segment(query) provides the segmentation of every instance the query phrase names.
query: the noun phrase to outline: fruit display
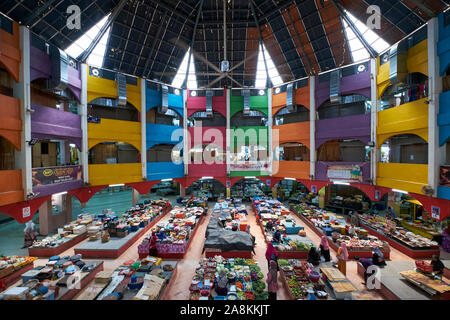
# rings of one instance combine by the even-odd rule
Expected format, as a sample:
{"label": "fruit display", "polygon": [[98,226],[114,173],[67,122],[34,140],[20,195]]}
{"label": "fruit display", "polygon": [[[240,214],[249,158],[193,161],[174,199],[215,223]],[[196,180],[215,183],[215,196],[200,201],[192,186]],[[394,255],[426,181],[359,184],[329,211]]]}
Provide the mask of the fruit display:
{"label": "fruit display", "polygon": [[5,277],[11,274],[25,266],[30,264],[37,259],[36,257],[20,256],[0,256],[0,279]]}
{"label": "fruit display", "polygon": [[[213,258],[205,258],[201,259],[197,268],[190,287],[190,300],[205,300],[220,297],[227,300],[265,300],[267,292],[264,292],[266,285],[263,280],[263,275],[260,268],[256,263],[256,261],[251,259],[233,258],[226,259],[221,256],[216,256]],[[214,290],[220,273],[224,271],[227,277],[227,296],[219,296]]]}

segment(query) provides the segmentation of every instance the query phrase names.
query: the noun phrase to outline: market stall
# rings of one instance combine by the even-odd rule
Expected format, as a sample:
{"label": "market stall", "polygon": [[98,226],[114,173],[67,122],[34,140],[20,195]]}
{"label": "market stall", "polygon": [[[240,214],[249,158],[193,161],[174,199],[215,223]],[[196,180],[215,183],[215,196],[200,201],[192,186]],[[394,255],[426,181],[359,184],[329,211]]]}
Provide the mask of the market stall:
{"label": "market stall", "polygon": [[[158,223],[155,230],[157,238],[156,245],[158,256],[165,259],[182,259],[184,256],[198,228],[198,226],[204,218],[205,209],[201,207],[195,207],[189,208],[175,206],[170,212],[170,217],[168,221]],[[148,255],[150,251],[150,240],[151,234],[148,234],[147,236],[138,247],[138,255],[142,258]]]}
{"label": "market stall", "polygon": [[358,290],[354,286],[338,269],[334,268],[320,268],[322,273],[322,277],[328,287],[333,293],[336,299],[352,299],[352,294]]}
{"label": "market stall", "polygon": [[59,256],[51,257],[44,267],[37,267],[25,272],[22,276],[22,283],[17,286],[8,289],[0,294],[0,300],[68,300],[72,299],[84,289],[94,278],[97,273],[103,270],[103,261],[83,261],[80,255],[60,257]]}
{"label": "market stall", "polygon": [[253,237],[250,233],[250,226],[247,217],[247,210],[245,206],[240,203],[234,203],[231,199],[219,201],[215,206],[211,214],[211,218],[205,233],[205,241],[204,246],[205,256],[208,258],[218,255],[229,258],[251,258],[254,247]]}
{"label": "market stall", "polygon": [[411,283],[415,285],[429,294],[435,299],[446,300],[450,300],[450,290],[449,279],[441,279],[439,280],[432,277],[421,272],[414,270],[409,270],[400,272],[401,276]]}
{"label": "market stall", "polygon": [[91,226],[88,227],[89,241],[85,242],[79,246],[75,248],[75,253],[91,258],[117,258],[135,242],[162,219],[171,208],[170,203],[162,200],[146,201],[148,204],[139,204],[125,212],[120,218],[103,215],[98,216]]}
{"label": "market stall", "polygon": [[34,268],[34,262],[38,257],[17,256],[2,256],[0,259],[0,292],[6,288],[17,281],[21,276],[24,273]]}
{"label": "market stall", "polygon": [[30,256],[41,257],[49,257],[57,255],[67,250],[82,241],[86,239],[88,235],[87,231],[87,227],[93,222],[93,218],[91,216],[81,215],[77,220],[73,221],[62,228],[59,228],[57,233],[54,235],[48,236],[43,239],[34,241],[33,245],[28,248],[28,253]]}
{"label": "market stall", "polygon": [[[303,226],[297,224],[290,210],[277,200],[269,199],[262,199],[258,200],[254,200],[253,203],[257,216],[257,220],[263,234],[264,234],[266,244],[272,242],[279,255],[279,258],[288,259],[306,259],[309,251],[314,245],[312,241],[307,237]],[[281,235],[279,243],[274,237],[275,230],[280,230]],[[268,228],[268,224],[272,223],[273,228]]]}
{"label": "market stall", "polygon": [[[204,258],[200,260],[191,284],[189,289],[190,291],[190,300],[266,300],[269,294],[264,291],[266,287],[261,270],[256,261],[252,259],[234,258],[227,259],[221,256],[217,256],[213,258]],[[217,277],[224,271],[227,279],[226,287],[226,294],[220,295],[216,292],[217,286]]]}
{"label": "market stall", "polygon": [[337,251],[341,242],[345,241],[348,251],[350,259],[357,257],[371,258],[373,250],[376,246],[380,249],[386,259],[390,259],[390,250],[389,243],[380,237],[374,235],[370,235],[365,229],[359,227],[355,227],[355,235],[351,236],[347,233],[350,226],[343,217],[319,208],[305,204],[301,204],[290,206],[293,212],[320,237],[326,235],[329,239],[329,244],[332,249]]}
{"label": "market stall", "polygon": [[395,220],[391,220],[381,216],[364,214],[360,216],[360,225],[372,235],[376,236],[382,240],[388,242],[390,246],[398,250],[412,258],[430,258],[434,255],[440,255],[440,252],[438,243],[427,238],[425,238],[406,229],[401,226],[398,226]]}

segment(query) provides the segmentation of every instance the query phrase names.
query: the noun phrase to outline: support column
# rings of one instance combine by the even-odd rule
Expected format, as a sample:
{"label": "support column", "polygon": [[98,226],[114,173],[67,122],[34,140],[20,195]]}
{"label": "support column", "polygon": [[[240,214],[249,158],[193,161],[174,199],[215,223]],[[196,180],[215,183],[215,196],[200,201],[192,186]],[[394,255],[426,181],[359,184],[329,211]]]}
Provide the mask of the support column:
{"label": "support column", "polygon": [[310,179],[313,180],[315,179],[315,169],[316,157],[315,136],[315,127],[316,113],[315,90],[315,81],[316,77],[312,75],[309,79],[310,91]]}
{"label": "support column", "polygon": [[88,66],[84,62],[81,66],[81,80],[82,84],[81,97],[81,103],[79,106],[78,114],[79,113],[81,117],[82,141],[82,149],[80,153],[80,158],[82,166],[83,174],[83,181],[88,184],[89,180],[88,159],[88,135],[87,112],[87,82]]}
{"label": "support column", "polygon": [[139,192],[133,188],[132,189],[132,205],[133,207],[136,206],[136,205],[139,201]]}
{"label": "support column", "polygon": [[428,184],[433,190],[433,196],[436,196],[439,179],[440,163],[442,148],[440,148],[438,139],[439,135],[437,123],[437,118],[439,111],[439,95],[442,90],[442,80],[439,71],[439,58],[437,55],[438,31],[438,18],[436,17],[428,21],[428,25],[427,29],[428,35],[428,66],[429,88],[428,107],[429,111],[428,136]]}
{"label": "support column", "polygon": [[183,105],[184,109],[183,116],[183,129],[184,135],[183,139],[184,147],[183,153],[184,165],[184,175],[187,176],[188,174],[188,164],[190,159],[189,156],[189,152],[190,150],[189,145],[191,137],[189,137],[189,135],[187,127],[187,89],[183,89]]}
{"label": "support column", "polygon": [[65,222],[67,224],[74,220],[72,216],[73,213],[72,208],[72,195],[70,194],[66,194],[65,197],[66,204],[65,205],[66,210],[65,213],[66,217]]}
{"label": "support column", "polygon": [[276,199],[278,195],[277,194],[277,187],[275,186],[273,187],[272,188],[272,196],[275,200]]}
{"label": "support column", "polygon": [[[226,89],[226,175],[229,176],[230,172],[230,165],[231,153],[230,151],[231,145],[230,118],[230,107],[231,93],[231,89]],[[228,189],[227,191],[227,198],[228,196]]]}
{"label": "support column", "polygon": [[[273,167],[272,169],[273,161],[273,151],[272,130],[272,125],[273,127],[272,119],[273,121],[272,112],[272,94],[273,88],[269,88],[268,90],[267,88],[268,102],[268,152],[269,168],[270,176],[274,175],[273,174]],[[279,168],[275,168],[277,173]],[[279,142],[278,140],[277,143]]]}
{"label": "support column", "polygon": [[140,86],[141,94],[141,161],[142,175],[142,179],[145,180],[147,179],[147,157],[146,136],[147,136],[146,131],[146,80],[144,79],[140,79],[141,87]]}
{"label": "support column", "polygon": [[186,189],[180,184],[179,183],[180,193],[180,197],[183,198],[186,196]]}
{"label": "support column", "polygon": [[377,144],[377,119],[378,109],[377,86],[376,80],[377,78],[377,59],[370,59],[371,84],[371,141],[375,144],[371,149],[371,174],[372,184],[376,186],[377,168],[378,155]]}
{"label": "support column", "polygon": [[22,61],[20,65],[20,83],[13,82],[13,89],[14,97],[20,99],[21,107],[22,128],[21,141],[22,150],[19,153],[16,149],[15,166],[16,170],[22,170],[22,184],[24,192],[24,200],[27,200],[28,195],[31,195],[32,191],[32,148],[28,143],[31,139],[31,114],[33,111],[31,108],[30,85],[30,35],[29,30],[24,26],[20,26],[20,48],[22,57]]}
{"label": "support column", "polygon": [[231,188],[226,188],[226,196],[227,198],[231,198]]}
{"label": "support column", "polygon": [[39,234],[45,236],[49,234],[50,230],[50,220],[52,216],[52,200],[50,199],[43,203],[39,209]]}

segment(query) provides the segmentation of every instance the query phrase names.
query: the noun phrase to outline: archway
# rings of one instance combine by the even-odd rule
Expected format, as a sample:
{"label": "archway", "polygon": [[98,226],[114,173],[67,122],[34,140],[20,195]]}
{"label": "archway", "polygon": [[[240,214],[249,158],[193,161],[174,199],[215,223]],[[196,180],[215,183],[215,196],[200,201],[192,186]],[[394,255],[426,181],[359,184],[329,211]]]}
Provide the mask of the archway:
{"label": "archway", "polygon": [[384,163],[399,163],[422,164],[428,164],[428,143],[422,138],[414,134],[404,134],[400,135],[396,135],[389,138],[383,142],[378,153],[379,157],[378,161]]}
{"label": "archway", "polygon": [[201,145],[197,145],[192,147],[189,152],[189,163],[195,164],[196,163],[222,164],[224,164],[225,160],[226,154],[223,148],[214,144],[203,144]]}
{"label": "archway", "polygon": [[289,178],[284,179],[279,181],[275,186],[277,194],[276,193],[277,197],[283,201],[289,200],[290,202],[295,204],[299,203],[301,198],[305,198],[310,192],[307,186],[301,182],[297,180]]}
{"label": "archway", "polygon": [[178,113],[175,109],[169,108],[163,112],[163,111],[158,108],[150,108],[146,113],[146,123],[151,124],[159,124],[173,126],[183,127],[183,116]]}
{"label": "archway", "polygon": [[212,114],[209,114],[205,111],[197,111],[192,114],[192,115],[188,117],[187,122],[187,126],[190,127],[200,127],[198,126],[207,127],[223,127],[227,126],[226,118],[220,113],[216,111],[213,111]]}
{"label": "archway", "polygon": [[262,112],[258,110],[249,110],[248,114],[243,111],[239,111],[232,115],[230,119],[230,127],[236,127],[234,128],[245,126],[267,126],[268,124],[268,119],[267,115]]}
{"label": "archway", "polygon": [[270,187],[266,185],[263,181],[254,177],[243,177],[243,178],[233,183],[230,190],[230,194],[232,198],[241,198],[245,201],[251,201],[253,197],[261,197],[267,195],[269,195],[272,191]]}
{"label": "archway", "polygon": [[349,184],[345,184],[335,183],[336,184],[331,184],[325,187],[325,207],[333,212],[343,214],[347,214],[351,211],[357,211],[361,213],[369,211],[372,205],[371,199],[365,192],[358,188]]}
{"label": "archway", "polygon": [[331,140],[326,142],[319,146],[317,150],[317,161],[332,162],[366,162],[370,161],[370,148],[363,142],[359,140],[353,139],[339,139],[337,140]]}
{"label": "archway", "polygon": [[147,150],[147,162],[172,162],[181,163],[183,160],[183,149],[178,148],[175,144],[156,144]]}
{"label": "archway", "polygon": [[118,99],[110,98],[97,98],[89,102],[87,108],[88,116],[95,118],[102,118],[107,119],[139,122],[139,111],[134,105],[127,101],[123,106],[118,104]]}
{"label": "archway", "polygon": [[97,144],[90,149],[88,154],[89,164],[108,164],[131,163],[140,163],[140,153],[136,147],[125,142],[103,142],[98,144]]}
{"label": "archway", "polygon": [[273,157],[274,161],[310,161],[310,152],[309,148],[305,145],[299,142],[287,142],[281,144],[275,148]]}
{"label": "archway", "polygon": [[310,113],[309,109],[302,105],[295,105],[293,109],[285,107],[277,111],[273,117],[273,125],[281,125],[286,124],[303,122],[310,121]]}
{"label": "archway", "polygon": [[365,114],[370,112],[370,100],[369,98],[359,94],[352,94],[340,97],[340,101],[338,103],[334,103],[329,100],[326,101],[319,106],[317,111],[319,120],[328,119],[348,116]]}
{"label": "archway", "polygon": [[208,200],[217,201],[217,199],[226,196],[226,189],[222,182],[218,180],[213,178],[209,178],[205,177],[192,182],[186,189],[186,195],[192,195],[195,197],[207,197]]}

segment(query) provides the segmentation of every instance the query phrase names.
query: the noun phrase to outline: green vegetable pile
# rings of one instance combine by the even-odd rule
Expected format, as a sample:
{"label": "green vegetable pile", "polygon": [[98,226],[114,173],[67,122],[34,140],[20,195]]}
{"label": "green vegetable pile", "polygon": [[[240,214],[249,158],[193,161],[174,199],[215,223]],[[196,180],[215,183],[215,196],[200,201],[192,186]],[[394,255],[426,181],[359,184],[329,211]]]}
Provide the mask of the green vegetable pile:
{"label": "green vegetable pile", "polygon": [[279,266],[285,266],[289,264],[288,260],[284,259],[278,259],[278,262]]}
{"label": "green vegetable pile", "polygon": [[255,265],[249,265],[250,271],[259,272],[261,271],[259,270],[261,270],[259,266]]}
{"label": "green vegetable pile", "polygon": [[266,287],[266,285],[263,281],[259,280],[253,283],[253,288],[256,293],[258,293],[263,292]]}
{"label": "green vegetable pile", "polygon": [[262,272],[257,272],[258,278],[260,280],[264,278],[264,276]]}
{"label": "green vegetable pile", "polygon": [[256,293],[255,298],[255,300],[267,300],[268,298],[268,292],[262,292],[260,293]]}
{"label": "green vegetable pile", "polygon": [[313,246],[299,241],[295,241],[296,247],[297,250],[300,251],[309,251],[311,248]]}

